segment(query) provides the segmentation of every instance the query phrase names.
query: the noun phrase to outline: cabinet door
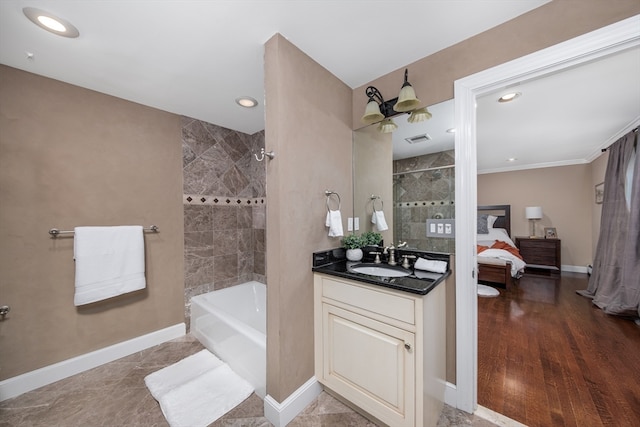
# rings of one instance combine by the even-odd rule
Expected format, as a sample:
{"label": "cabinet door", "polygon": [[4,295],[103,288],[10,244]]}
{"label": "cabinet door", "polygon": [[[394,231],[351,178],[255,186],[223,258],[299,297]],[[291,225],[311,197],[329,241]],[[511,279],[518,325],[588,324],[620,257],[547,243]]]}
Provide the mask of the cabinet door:
{"label": "cabinet door", "polygon": [[323,304],[323,383],[345,398],[384,422],[393,426],[413,426],[415,417],[415,359],[414,352],[415,334],[328,304]]}

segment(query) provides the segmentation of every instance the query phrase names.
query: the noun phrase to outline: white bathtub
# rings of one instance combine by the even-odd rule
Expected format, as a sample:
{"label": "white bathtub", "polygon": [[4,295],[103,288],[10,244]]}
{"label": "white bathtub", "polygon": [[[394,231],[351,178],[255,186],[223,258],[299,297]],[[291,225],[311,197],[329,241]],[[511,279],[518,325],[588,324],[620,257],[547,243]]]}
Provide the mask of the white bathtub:
{"label": "white bathtub", "polygon": [[266,392],[266,285],[253,281],[220,290],[192,297],[191,302],[191,331],[198,340],[208,349],[229,365],[232,370],[252,384],[257,394],[264,399]]}

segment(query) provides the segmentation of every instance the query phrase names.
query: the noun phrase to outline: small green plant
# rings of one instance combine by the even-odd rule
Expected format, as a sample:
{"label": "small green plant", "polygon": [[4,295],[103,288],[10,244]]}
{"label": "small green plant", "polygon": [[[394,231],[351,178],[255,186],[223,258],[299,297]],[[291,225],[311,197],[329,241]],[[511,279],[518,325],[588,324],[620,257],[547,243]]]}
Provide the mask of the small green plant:
{"label": "small green plant", "polygon": [[362,239],[364,243],[364,246],[375,246],[379,245],[382,241],[382,236],[381,234],[376,232],[370,231],[371,232],[366,232],[362,234]]}
{"label": "small green plant", "polygon": [[344,248],[349,249],[357,249],[363,247],[365,244],[361,236],[359,236],[355,234],[345,236],[342,240],[342,244]]}

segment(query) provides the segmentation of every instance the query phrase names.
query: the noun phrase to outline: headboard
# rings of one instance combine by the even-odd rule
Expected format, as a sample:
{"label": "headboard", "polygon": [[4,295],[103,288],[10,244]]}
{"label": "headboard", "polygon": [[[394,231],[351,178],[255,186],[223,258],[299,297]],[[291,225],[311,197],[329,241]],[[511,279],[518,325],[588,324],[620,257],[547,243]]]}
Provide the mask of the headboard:
{"label": "headboard", "polygon": [[506,229],[511,238],[510,208],[511,209],[510,205],[487,205],[485,206],[477,206],[478,213],[494,215],[498,218],[494,224],[494,228],[502,228]]}

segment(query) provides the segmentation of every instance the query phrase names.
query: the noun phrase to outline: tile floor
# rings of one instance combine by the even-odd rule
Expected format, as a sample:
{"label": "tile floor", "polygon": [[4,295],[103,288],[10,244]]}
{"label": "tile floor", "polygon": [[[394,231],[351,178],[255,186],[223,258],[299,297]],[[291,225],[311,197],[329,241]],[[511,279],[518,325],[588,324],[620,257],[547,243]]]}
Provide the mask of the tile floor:
{"label": "tile floor", "polygon": [[[156,346],[0,403],[0,427],[19,426],[73,427],[168,426],[157,403],[149,393],[144,383],[145,376],[203,349],[202,345],[190,335]],[[288,425],[294,427],[328,426],[373,427],[377,426],[327,394],[323,393]],[[254,394],[209,427],[269,427],[273,425],[264,417],[263,401]],[[493,427],[498,425],[479,417],[445,406],[437,426],[464,426]]]}

